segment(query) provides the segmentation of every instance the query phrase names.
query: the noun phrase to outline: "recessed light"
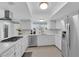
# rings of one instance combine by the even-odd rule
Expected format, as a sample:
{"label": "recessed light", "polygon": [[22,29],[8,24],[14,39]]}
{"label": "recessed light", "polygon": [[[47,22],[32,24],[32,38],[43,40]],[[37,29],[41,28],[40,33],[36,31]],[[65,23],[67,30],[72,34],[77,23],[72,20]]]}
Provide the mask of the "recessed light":
{"label": "recessed light", "polygon": [[40,9],[43,9],[44,10],[48,8],[48,3],[46,2],[41,2],[40,5]]}

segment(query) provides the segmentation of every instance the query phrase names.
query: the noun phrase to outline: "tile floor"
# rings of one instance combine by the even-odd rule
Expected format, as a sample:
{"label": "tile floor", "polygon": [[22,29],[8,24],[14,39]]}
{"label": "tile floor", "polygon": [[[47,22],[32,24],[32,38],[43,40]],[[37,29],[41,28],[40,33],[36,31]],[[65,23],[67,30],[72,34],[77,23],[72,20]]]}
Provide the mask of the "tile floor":
{"label": "tile floor", "polygon": [[61,57],[61,52],[54,46],[44,46],[42,47],[31,47],[26,50],[26,52],[32,52],[32,57]]}

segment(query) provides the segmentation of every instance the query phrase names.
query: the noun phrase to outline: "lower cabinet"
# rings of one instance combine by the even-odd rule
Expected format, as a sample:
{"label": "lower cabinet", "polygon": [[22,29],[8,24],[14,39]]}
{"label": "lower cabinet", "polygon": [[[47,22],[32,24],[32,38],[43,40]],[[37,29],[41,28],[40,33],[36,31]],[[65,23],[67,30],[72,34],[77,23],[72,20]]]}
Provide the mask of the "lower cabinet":
{"label": "lower cabinet", "polygon": [[55,44],[61,51],[61,44],[62,40],[61,36],[55,36]]}
{"label": "lower cabinet", "polygon": [[31,35],[30,37],[29,35],[29,41],[28,39],[29,46],[37,46],[37,35]]}
{"label": "lower cabinet", "polygon": [[29,39],[25,38],[27,39],[22,38],[16,42],[16,44],[11,47],[2,54],[1,57],[21,57],[25,51],[28,46],[28,41],[27,40]]}
{"label": "lower cabinet", "polygon": [[22,39],[18,41],[15,47],[16,55],[16,57],[21,57],[27,48],[28,46],[28,41],[27,40],[29,39],[25,38],[22,38]]}
{"label": "lower cabinet", "polygon": [[39,46],[52,45],[56,45],[61,51],[61,43],[62,39],[61,35],[54,35],[56,36],[52,35],[46,35],[48,36],[44,35],[39,35],[37,38],[37,45]]}
{"label": "lower cabinet", "polygon": [[54,45],[54,36],[50,35],[41,35],[37,37],[37,42],[38,46],[42,46],[49,45]]}
{"label": "lower cabinet", "polygon": [[22,50],[21,53],[22,51],[21,55],[21,57],[27,48],[28,46],[28,38],[26,37],[22,39],[21,44],[21,48]]}
{"label": "lower cabinet", "polygon": [[19,40],[15,46],[15,51],[16,57],[20,57],[22,52],[21,44],[21,40],[20,42]]}
{"label": "lower cabinet", "polygon": [[15,57],[16,56],[15,47],[11,47],[11,48],[2,54],[1,57]]}

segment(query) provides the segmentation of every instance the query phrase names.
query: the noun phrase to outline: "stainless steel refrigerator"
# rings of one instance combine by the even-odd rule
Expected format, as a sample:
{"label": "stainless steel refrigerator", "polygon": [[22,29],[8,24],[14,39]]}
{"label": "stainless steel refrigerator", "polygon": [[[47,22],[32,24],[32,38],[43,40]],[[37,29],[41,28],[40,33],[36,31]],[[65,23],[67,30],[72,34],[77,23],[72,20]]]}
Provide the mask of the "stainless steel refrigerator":
{"label": "stainless steel refrigerator", "polygon": [[68,18],[66,24],[65,23],[66,27],[66,31],[63,31],[62,34],[62,55],[65,57],[79,57],[79,21],[78,23],[79,19],[79,16],[78,15],[74,15],[74,16]]}

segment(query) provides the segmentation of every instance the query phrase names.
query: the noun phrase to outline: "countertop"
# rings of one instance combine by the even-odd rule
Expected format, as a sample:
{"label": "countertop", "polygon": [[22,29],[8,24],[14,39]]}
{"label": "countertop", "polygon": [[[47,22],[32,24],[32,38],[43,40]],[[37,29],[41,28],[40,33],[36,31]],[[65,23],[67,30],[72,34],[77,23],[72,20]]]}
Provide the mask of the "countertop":
{"label": "countertop", "polygon": [[55,36],[55,33],[54,35],[46,34],[31,34],[27,36]]}

